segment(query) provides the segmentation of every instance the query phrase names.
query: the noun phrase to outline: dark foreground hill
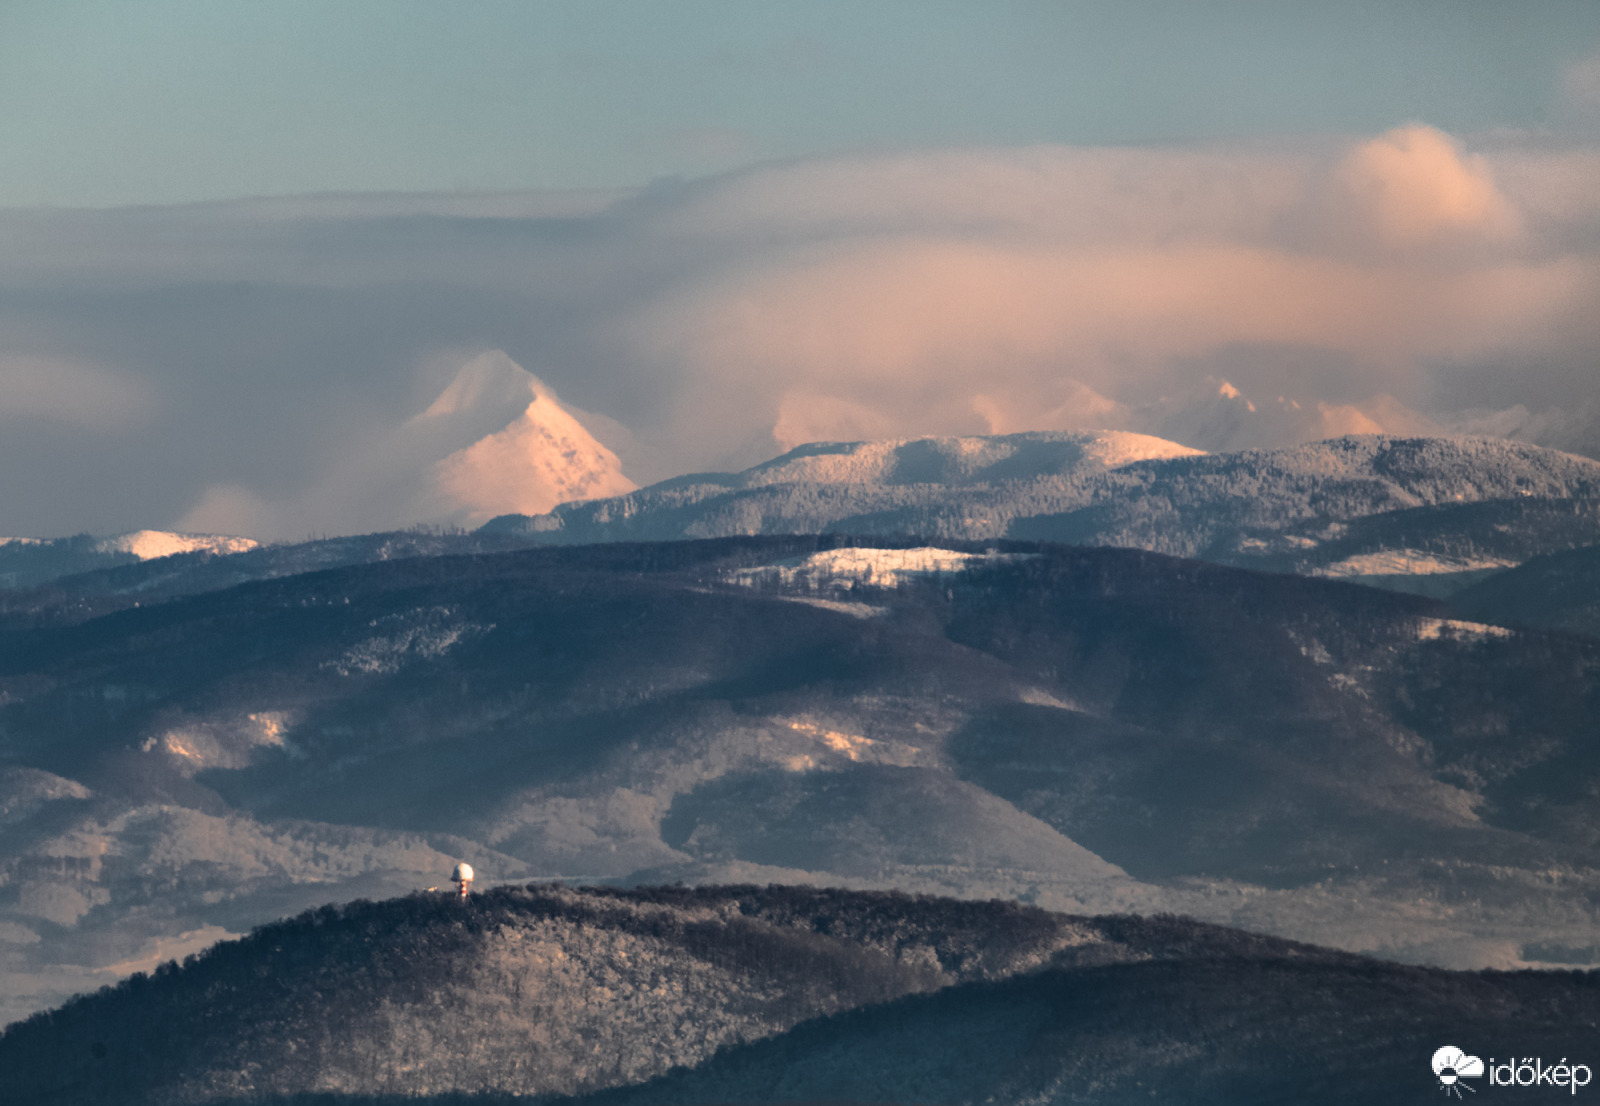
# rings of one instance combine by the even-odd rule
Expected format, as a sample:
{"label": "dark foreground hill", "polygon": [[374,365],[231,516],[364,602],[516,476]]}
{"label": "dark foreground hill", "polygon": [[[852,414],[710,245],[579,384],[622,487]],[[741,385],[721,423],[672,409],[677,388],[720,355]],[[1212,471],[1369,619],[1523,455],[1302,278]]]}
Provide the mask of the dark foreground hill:
{"label": "dark foreground hill", "polygon": [[[835,1102],[1104,1104],[1178,1102],[1194,1106],[1264,1106],[1283,1103],[1417,1103],[1436,1100],[1443,1089],[1427,1062],[1440,1043],[1463,1042],[1485,1060],[1543,1056],[1542,1067],[1596,1053],[1600,986],[1593,974],[1451,973],[1386,964],[1233,953],[1220,941],[1189,955],[1075,970],[1047,969],[995,983],[971,984],[811,1022],[775,1039],[730,1050],[701,1066],[646,1085],[587,1098],[593,1106],[688,1106],[699,1103]],[[1532,1089],[1528,1101],[1570,1101],[1570,1086]],[[1464,1081],[1467,1090],[1484,1089],[1482,1078]]]}
{"label": "dark foreground hill", "polygon": [[1072,917],[1021,906],[785,887],[663,888],[622,892],[505,888],[461,903],[439,894],[321,909],[14,1025],[0,1039],[0,1084],[18,1105],[442,1102],[599,1092],[595,1103],[815,1102],[974,1103],[1176,1102],[1425,1102],[1440,1091],[1428,1061],[1446,1043],[1489,1057],[1591,1063],[1600,1037],[1600,980],[1595,973],[1462,973],[1407,967],[1171,918]]}

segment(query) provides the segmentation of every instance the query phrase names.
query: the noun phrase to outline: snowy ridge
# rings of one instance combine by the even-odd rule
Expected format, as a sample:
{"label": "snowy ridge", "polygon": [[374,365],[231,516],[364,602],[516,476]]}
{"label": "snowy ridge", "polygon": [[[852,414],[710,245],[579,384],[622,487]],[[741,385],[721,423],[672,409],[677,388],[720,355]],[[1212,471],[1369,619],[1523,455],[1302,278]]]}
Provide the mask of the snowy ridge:
{"label": "snowy ridge", "polygon": [[1139,461],[1201,455],[1202,451],[1167,440],[1135,432],[1105,431],[1024,433],[998,436],[903,438],[877,441],[807,444],[739,475],[738,487],[754,488],[793,483],[828,484],[939,484],[959,486],[1108,470]]}
{"label": "snowy ridge", "polygon": [[260,543],[250,538],[219,535],[193,534],[154,530],[140,530],[104,539],[95,544],[97,551],[105,553],[124,553],[132,555],[143,561],[184,553],[205,552],[216,554],[230,554],[244,552],[258,547]]}
{"label": "snowy ridge", "polygon": [[825,533],[948,541],[1040,541],[1125,547],[1280,572],[1391,582],[1397,588],[1441,595],[1468,585],[1471,574],[1503,570],[1542,553],[1600,543],[1600,461],[1520,443],[1493,439],[1354,435],[1275,450],[1203,453],[1167,440],[1114,432],[1064,433],[810,444],[742,473],[686,475],[615,498],[563,505],[541,516],[507,515],[491,521],[484,533],[522,536],[547,544],[712,538],[735,535]]}
{"label": "snowy ridge", "polygon": [[1251,450],[1229,455],[1239,459],[1270,458],[1277,467],[1309,476],[1359,478],[1376,476],[1398,486],[1401,495],[1411,498],[1411,504],[1518,496],[1560,496],[1592,493],[1600,474],[1600,461],[1505,439],[1460,437],[1397,438],[1363,433],[1274,450]]}

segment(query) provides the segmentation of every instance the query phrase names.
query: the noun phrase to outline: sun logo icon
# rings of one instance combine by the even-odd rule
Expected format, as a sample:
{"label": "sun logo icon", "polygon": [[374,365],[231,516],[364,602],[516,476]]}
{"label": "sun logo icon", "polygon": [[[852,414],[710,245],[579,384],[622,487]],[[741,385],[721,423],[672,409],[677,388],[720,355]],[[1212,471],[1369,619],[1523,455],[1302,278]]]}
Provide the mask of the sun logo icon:
{"label": "sun logo icon", "polygon": [[1485,1071],[1481,1058],[1468,1055],[1451,1044],[1438,1049],[1433,1055],[1431,1065],[1440,1085],[1440,1089],[1448,1094],[1453,1094],[1459,1099],[1463,1097],[1461,1093],[1463,1089],[1475,1093],[1476,1089],[1461,1083],[1460,1079],[1481,1077]]}

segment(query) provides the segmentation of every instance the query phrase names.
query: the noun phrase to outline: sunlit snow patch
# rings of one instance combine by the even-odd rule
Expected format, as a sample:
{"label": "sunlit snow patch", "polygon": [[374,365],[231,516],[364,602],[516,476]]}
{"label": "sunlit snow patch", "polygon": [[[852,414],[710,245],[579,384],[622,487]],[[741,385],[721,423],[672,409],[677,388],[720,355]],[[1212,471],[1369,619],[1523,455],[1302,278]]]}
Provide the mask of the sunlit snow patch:
{"label": "sunlit snow patch", "polygon": [[816,553],[799,560],[739,570],[729,575],[730,581],[748,586],[770,583],[814,589],[863,585],[892,588],[917,578],[960,574],[976,567],[1011,563],[1034,558],[1035,554],[968,553],[933,547],[907,549],[845,548]]}
{"label": "sunlit snow patch", "polygon": [[864,737],[826,729],[814,723],[799,721],[788,722],[790,729],[815,737],[829,749],[843,754],[852,761],[860,761],[864,753],[871,749],[877,743]]}
{"label": "sunlit snow patch", "polygon": [[1422,576],[1475,571],[1496,570],[1515,566],[1518,562],[1499,558],[1455,558],[1419,551],[1402,549],[1356,555],[1314,570],[1314,574],[1327,577],[1406,575]]}
{"label": "sunlit snow patch", "polygon": [[1072,700],[1062,698],[1040,688],[1024,688],[1018,697],[1021,702],[1031,705],[1083,713],[1087,713],[1083,706]]}
{"label": "sunlit snow patch", "polygon": [[1160,460],[1204,455],[1205,451],[1154,436],[1124,431],[1102,431],[1085,436],[1084,447],[1085,457],[1107,468],[1114,468],[1147,460]]}
{"label": "sunlit snow patch", "polygon": [[[851,762],[909,767],[924,763],[926,759],[919,747],[892,740],[877,740],[829,728],[816,722],[805,719],[778,719],[796,734],[816,741],[831,753],[841,755]],[[790,771],[798,772],[814,770],[820,766],[816,758],[802,753],[787,758],[783,764]]]}
{"label": "sunlit snow patch", "polygon": [[1514,631],[1503,627],[1473,622],[1422,617],[1419,621],[1418,639],[1424,641],[1446,639],[1461,641],[1484,640],[1494,638],[1508,638],[1514,636]]}
{"label": "sunlit snow patch", "polygon": [[834,600],[809,596],[779,596],[784,601],[798,603],[846,615],[858,619],[868,619],[888,613],[888,608],[859,602]]}
{"label": "sunlit snow patch", "polygon": [[293,720],[288,713],[280,711],[263,711],[234,716],[192,720],[149,736],[139,746],[144,753],[163,753],[172,758],[176,768],[186,776],[208,769],[241,769],[251,764],[258,748],[282,749],[292,755],[304,755],[289,745],[285,736]]}
{"label": "sunlit snow patch", "polygon": [[253,539],[229,536],[188,534],[153,530],[141,530],[101,540],[95,547],[102,553],[130,553],[143,561],[183,553],[202,551],[217,554],[229,554],[243,552],[257,547],[259,543]]}

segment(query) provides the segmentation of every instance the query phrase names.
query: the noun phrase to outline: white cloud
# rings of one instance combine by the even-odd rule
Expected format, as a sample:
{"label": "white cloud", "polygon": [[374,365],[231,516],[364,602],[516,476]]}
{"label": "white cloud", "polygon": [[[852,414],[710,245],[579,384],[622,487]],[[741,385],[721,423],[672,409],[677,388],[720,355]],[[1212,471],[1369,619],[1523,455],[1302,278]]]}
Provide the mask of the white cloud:
{"label": "white cloud", "polygon": [[[23,371],[7,398],[0,366],[0,412],[37,410],[85,429],[139,411],[139,395],[182,397],[182,409],[153,413],[148,449],[188,443],[149,484],[182,487],[182,508],[118,523],[286,534],[471,517],[494,508],[428,500],[416,474],[517,421],[532,400],[462,403],[484,417],[435,412],[436,435],[414,418],[446,382],[418,385],[409,368],[441,348],[501,348],[591,415],[564,406],[640,480],[752,463],[803,440],[1098,427],[1189,434],[1204,448],[1263,444],[1353,428],[1425,428],[1464,408],[1482,425],[1553,426],[1561,419],[1494,420],[1494,410],[1570,408],[1593,391],[1600,337],[1600,151],[1514,136],[1468,141],[1414,124],[1381,135],[1239,146],[1124,149],[1023,148],[920,151],[797,161],[653,189],[605,202],[339,200],[151,212],[0,214],[14,248],[0,258],[0,287],[30,290],[33,333],[69,334],[138,385],[75,405],[94,373],[45,387]],[[461,472],[521,450],[514,433],[456,459]],[[499,489],[494,502],[532,504],[554,491]],[[1226,405],[1220,380],[1239,386],[1258,411]],[[52,364],[91,364],[63,346]]]}
{"label": "white cloud", "polygon": [[1432,128],[1414,125],[1396,129],[1354,148],[1341,161],[1335,179],[1340,198],[1349,208],[1350,222],[1340,229],[1350,233],[1370,233],[1388,248],[1403,248],[1465,238],[1498,238],[1514,233],[1517,221],[1514,211],[1496,187],[1485,157],[1465,154],[1456,140]]}
{"label": "white cloud", "polygon": [[[903,155],[774,168],[706,186],[650,223],[740,248],[665,283],[621,325],[628,360],[682,381],[668,434],[690,440],[709,417],[725,423],[735,399],[784,446],[811,436],[980,432],[1072,425],[1183,385],[1183,367],[1247,348],[1334,355],[1383,384],[1363,396],[1299,395],[1327,412],[1398,389],[1423,397],[1453,365],[1501,357],[1559,359],[1589,341],[1585,322],[1600,291],[1595,253],[1537,250],[1487,158],[1430,127],[1410,126],[1313,154],[1038,150]],[[1316,425],[1366,425],[1347,413]]]}

